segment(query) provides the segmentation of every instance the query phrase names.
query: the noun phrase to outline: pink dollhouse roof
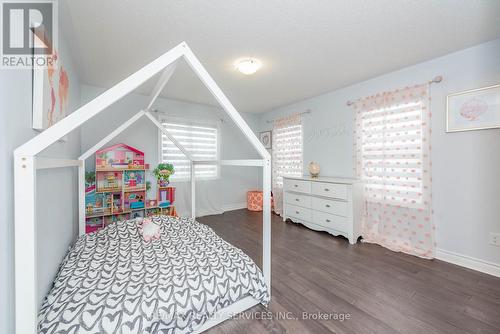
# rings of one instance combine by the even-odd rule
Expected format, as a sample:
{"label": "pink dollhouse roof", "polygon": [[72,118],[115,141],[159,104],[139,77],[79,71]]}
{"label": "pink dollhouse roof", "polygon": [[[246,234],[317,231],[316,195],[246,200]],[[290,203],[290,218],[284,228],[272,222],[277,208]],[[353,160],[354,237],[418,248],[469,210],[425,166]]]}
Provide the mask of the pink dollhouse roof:
{"label": "pink dollhouse roof", "polygon": [[145,154],[143,152],[138,150],[135,148],[125,144],[121,143],[114,145],[97,151],[96,154],[113,150],[120,147],[125,148],[138,154],[143,155]]}

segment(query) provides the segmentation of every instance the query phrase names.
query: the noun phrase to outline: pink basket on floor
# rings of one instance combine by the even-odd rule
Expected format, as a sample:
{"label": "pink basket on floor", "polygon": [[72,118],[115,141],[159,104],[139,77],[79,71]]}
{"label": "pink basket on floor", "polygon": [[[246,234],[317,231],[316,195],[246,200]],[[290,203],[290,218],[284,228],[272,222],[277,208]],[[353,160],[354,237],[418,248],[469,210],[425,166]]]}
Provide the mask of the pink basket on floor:
{"label": "pink basket on floor", "polygon": [[247,209],[250,211],[262,211],[263,209],[263,195],[262,191],[248,191],[247,194]]}

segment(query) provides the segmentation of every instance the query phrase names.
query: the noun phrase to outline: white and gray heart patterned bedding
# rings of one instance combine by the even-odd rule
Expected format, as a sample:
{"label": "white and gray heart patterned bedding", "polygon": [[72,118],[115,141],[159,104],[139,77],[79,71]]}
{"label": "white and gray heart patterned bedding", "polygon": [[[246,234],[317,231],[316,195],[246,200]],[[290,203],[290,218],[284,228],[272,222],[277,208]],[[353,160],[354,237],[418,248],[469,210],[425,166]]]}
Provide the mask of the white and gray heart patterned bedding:
{"label": "white and gray heart patterned bedding", "polygon": [[97,232],[80,237],[64,259],[51,291],[45,300],[39,313],[39,333],[189,333],[198,328],[217,311],[249,295],[265,304],[270,300],[261,270],[245,253],[222,239],[209,227],[191,219],[162,216],[154,216],[153,221],[161,225],[161,239],[146,242],[139,233],[136,220],[117,222]]}

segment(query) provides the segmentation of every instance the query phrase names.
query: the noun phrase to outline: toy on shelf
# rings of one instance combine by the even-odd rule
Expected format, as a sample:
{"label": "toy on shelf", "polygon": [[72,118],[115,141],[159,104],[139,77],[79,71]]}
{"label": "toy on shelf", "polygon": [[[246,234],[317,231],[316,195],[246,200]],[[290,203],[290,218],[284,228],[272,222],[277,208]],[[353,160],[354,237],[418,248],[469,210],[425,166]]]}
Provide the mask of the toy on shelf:
{"label": "toy on shelf", "polygon": [[96,190],[95,189],[95,172],[85,172],[85,183],[86,191],[88,191],[87,189],[93,190],[92,189]]}
{"label": "toy on shelf", "polygon": [[97,192],[106,192],[121,191],[122,185],[122,172],[104,171],[97,171]]}
{"label": "toy on shelf", "polygon": [[131,192],[126,192],[125,195],[124,202],[124,206],[125,210],[128,210],[141,209],[145,207],[145,203],[144,200],[145,196],[145,192],[143,191],[135,191]]}
{"label": "toy on shelf", "polygon": [[125,170],[123,175],[124,179],[124,186],[125,190],[144,190],[146,189],[145,178],[145,170]]}
{"label": "toy on shelf", "polygon": [[156,215],[160,215],[161,213],[161,208],[155,207],[151,208],[147,208],[146,211],[146,217],[150,217]]}
{"label": "toy on shelf", "polygon": [[140,218],[144,218],[144,211],[140,210],[141,211],[134,211],[130,213],[130,219]]}
{"label": "toy on shelf", "polygon": [[175,173],[174,167],[172,164],[166,163],[160,163],[153,171],[153,173],[157,179],[158,186],[161,187],[167,187],[169,184],[169,177]]}
{"label": "toy on shelf", "polygon": [[92,203],[88,203],[87,201],[86,206],[86,215],[92,215],[94,212],[94,205]]}
{"label": "toy on shelf", "polygon": [[108,225],[116,222],[125,220],[129,219],[129,215],[127,214],[116,214],[118,215],[113,215],[105,216],[104,219],[104,227]]}
{"label": "toy on shelf", "polygon": [[103,227],[103,218],[101,217],[92,217],[94,218],[90,218],[86,219],[86,233],[89,233],[94,232],[98,230]]}
{"label": "toy on shelf", "polygon": [[112,211],[114,213],[119,213],[123,211],[122,202],[122,194],[120,193],[115,193],[111,196],[113,196],[113,200]]}
{"label": "toy on shelf", "polygon": [[130,146],[123,144],[117,144],[110,147],[100,150],[96,152],[96,170],[122,169],[145,169],[144,158],[144,153]]}
{"label": "toy on shelf", "polygon": [[101,193],[96,193],[95,196],[94,208],[93,211],[94,215],[97,214],[104,214],[104,203],[103,194]]}
{"label": "toy on shelf", "polygon": [[146,181],[145,184],[146,194],[146,198],[148,199],[150,198],[149,195],[151,188],[151,183],[150,181]]}
{"label": "toy on shelf", "polygon": [[86,213],[87,215],[91,215],[94,213],[94,209],[96,200],[95,196],[96,196],[95,172],[86,172],[85,175],[85,193]]}
{"label": "toy on shelf", "polygon": [[103,193],[97,195],[101,195],[102,199],[102,203],[103,213],[106,214],[111,214],[112,212],[113,202],[113,198],[112,193]]}
{"label": "toy on shelf", "polygon": [[170,206],[175,200],[175,187],[158,187],[158,194],[157,199],[158,203],[158,207],[162,208]]}
{"label": "toy on shelf", "polygon": [[177,215],[176,210],[174,206],[170,206],[166,208],[161,208],[161,214],[171,216],[177,217]]}

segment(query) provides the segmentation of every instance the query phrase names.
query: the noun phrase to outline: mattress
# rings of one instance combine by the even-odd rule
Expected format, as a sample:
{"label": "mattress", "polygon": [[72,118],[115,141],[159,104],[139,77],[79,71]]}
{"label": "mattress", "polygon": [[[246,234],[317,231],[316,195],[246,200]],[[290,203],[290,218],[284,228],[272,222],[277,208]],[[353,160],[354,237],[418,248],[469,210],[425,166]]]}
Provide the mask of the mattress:
{"label": "mattress", "polygon": [[39,333],[189,333],[198,328],[219,310],[247,296],[252,296],[265,305],[270,299],[262,273],[250,257],[218,236],[212,229],[191,219],[156,215],[153,220],[161,225],[161,239],[145,242],[140,234],[135,219],[114,223],[97,232],[81,236],[70,249],[63,262],[50,292],[44,301],[38,316]]}

